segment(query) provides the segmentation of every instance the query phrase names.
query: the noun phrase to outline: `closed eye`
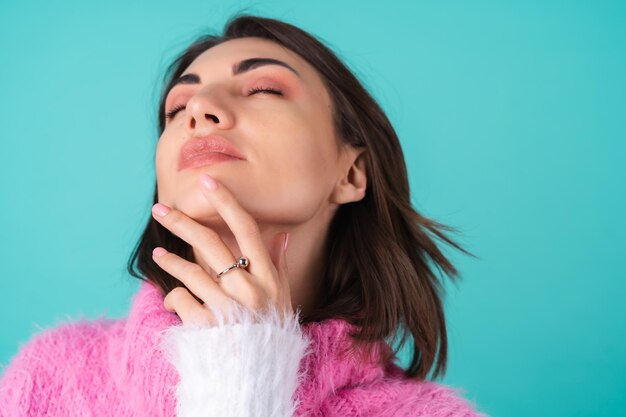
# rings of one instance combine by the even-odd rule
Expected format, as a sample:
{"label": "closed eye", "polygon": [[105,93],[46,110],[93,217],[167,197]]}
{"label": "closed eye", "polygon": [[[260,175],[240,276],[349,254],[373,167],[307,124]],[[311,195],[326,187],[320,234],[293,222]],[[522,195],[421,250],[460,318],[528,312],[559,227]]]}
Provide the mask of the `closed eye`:
{"label": "closed eye", "polygon": [[[248,95],[252,95],[256,93],[261,92],[278,95],[283,95],[282,91],[277,89],[271,88],[254,87],[248,90]],[[171,119],[180,111],[187,107],[184,105],[176,106],[166,113],[166,119]]]}
{"label": "closed eye", "polygon": [[166,119],[170,119],[174,117],[179,111],[185,109],[186,106],[184,105],[178,105],[180,106],[176,106],[166,113]]}
{"label": "closed eye", "polygon": [[248,90],[248,94],[251,95],[258,92],[266,92],[272,94],[283,95],[283,92],[280,90],[272,88],[268,88],[256,87]]}

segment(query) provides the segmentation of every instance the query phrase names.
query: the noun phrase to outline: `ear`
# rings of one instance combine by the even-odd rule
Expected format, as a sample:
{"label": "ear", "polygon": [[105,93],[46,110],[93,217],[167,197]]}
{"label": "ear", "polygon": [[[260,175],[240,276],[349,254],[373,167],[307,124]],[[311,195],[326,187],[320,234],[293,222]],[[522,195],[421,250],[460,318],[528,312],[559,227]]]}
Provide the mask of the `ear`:
{"label": "ear", "polygon": [[343,149],[341,160],[340,176],[330,197],[331,203],[342,204],[358,201],[364,198],[367,186],[366,159],[368,156],[365,148],[356,148],[350,145],[346,145]]}

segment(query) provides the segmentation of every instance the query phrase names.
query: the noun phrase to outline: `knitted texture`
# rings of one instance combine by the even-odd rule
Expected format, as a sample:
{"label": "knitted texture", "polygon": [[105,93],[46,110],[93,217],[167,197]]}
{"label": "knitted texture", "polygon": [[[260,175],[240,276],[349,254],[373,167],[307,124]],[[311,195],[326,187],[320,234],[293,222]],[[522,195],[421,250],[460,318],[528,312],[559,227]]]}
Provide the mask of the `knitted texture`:
{"label": "knitted texture", "polygon": [[297,315],[284,310],[280,312],[276,305],[270,304],[261,314],[246,308],[237,303],[232,303],[232,310],[226,315],[221,311],[209,307],[217,324],[210,327],[205,323],[171,327],[165,331],[162,346],[168,360],[174,364],[180,376],[180,381],[176,390],[177,402],[177,413],[178,417],[217,416],[246,417],[250,416],[283,417],[294,416],[297,404],[292,400],[298,384],[299,363],[306,353],[309,341],[302,332]]}
{"label": "knitted texture", "polygon": [[[266,381],[273,386],[266,395],[274,395],[280,404],[288,406],[289,390],[293,388],[295,370],[287,365],[276,374],[286,376],[283,384],[255,379],[267,374],[269,368],[276,367],[277,357],[269,354],[260,360],[246,349],[229,344],[229,337],[239,334],[234,340],[261,340],[265,349],[277,349],[286,344],[296,351],[288,363],[294,363],[293,356],[300,357],[297,388],[293,397],[295,410],[283,409],[279,413],[295,412],[296,417],[410,417],[430,416],[467,417],[483,417],[460,395],[462,390],[427,381],[417,381],[404,378],[401,369],[392,362],[383,367],[378,362],[379,348],[371,361],[340,353],[351,344],[348,333],[356,329],[344,320],[334,319],[292,327],[268,321],[260,326],[250,324],[235,330],[236,324],[223,323],[216,329],[183,329],[177,315],[164,309],[161,292],[149,282],[142,282],[126,319],[82,320],[46,330],[34,336],[16,355],[5,370],[0,381],[0,417],[57,416],[96,416],[137,417],[144,416],[183,417],[184,410],[193,410],[196,416],[212,416],[215,410],[195,407],[215,407],[218,400],[230,401],[236,394],[245,399],[250,387],[259,387]],[[186,386],[198,380],[211,386],[238,384],[243,392],[229,385],[228,397],[209,400],[198,398],[198,391],[189,397],[183,395]],[[223,360],[219,363],[197,354],[204,349],[207,357],[225,347],[241,357],[245,365],[239,364],[241,382],[231,378],[223,379],[223,373],[235,362]],[[222,414],[223,417],[269,417],[280,414]],[[184,341],[185,335],[193,337],[188,346]],[[276,392],[282,386],[287,392]],[[189,360],[198,361],[196,368]],[[389,348],[381,344],[380,349]]]}

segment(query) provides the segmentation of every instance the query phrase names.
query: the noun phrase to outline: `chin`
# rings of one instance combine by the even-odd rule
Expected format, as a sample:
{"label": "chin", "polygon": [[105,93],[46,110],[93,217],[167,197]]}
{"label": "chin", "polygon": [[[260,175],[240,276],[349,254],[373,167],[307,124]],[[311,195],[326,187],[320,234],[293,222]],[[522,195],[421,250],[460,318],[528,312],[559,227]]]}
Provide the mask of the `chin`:
{"label": "chin", "polygon": [[173,207],[181,211],[195,220],[201,222],[210,221],[215,222],[216,219],[221,220],[221,217],[213,206],[204,195],[201,190],[198,189],[187,193],[183,196],[174,199],[174,203]]}

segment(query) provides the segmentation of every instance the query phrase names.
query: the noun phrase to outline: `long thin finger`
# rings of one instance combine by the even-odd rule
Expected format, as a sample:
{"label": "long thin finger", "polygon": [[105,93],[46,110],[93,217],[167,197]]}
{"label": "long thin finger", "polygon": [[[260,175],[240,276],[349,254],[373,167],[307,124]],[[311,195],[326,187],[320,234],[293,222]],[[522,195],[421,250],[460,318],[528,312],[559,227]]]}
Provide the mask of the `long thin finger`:
{"label": "long thin finger", "polygon": [[[200,256],[210,268],[214,270],[216,274],[235,262],[234,256],[218,234],[213,230],[199,223],[180,210],[174,209],[159,204],[154,206],[152,212],[155,219],[166,228],[193,247],[199,252]],[[167,213],[160,212],[160,208],[168,208]]]}
{"label": "long thin finger", "polygon": [[213,315],[210,311],[200,304],[197,301],[189,291],[183,287],[177,287],[167,294],[164,300],[164,305],[167,310],[172,312],[176,312],[184,324],[211,324],[213,321]]}
{"label": "long thin finger", "polygon": [[157,248],[153,253],[153,259],[160,267],[180,281],[192,292],[207,304],[217,303],[221,304],[231,299],[223,290],[218,283],[215,282],[202,267],[195,263],[186,260],[173,253],[169,252],[162,248]]}
{"label": "long thin finger", "polygon": [[[223,218],[235,237],[243,255],[250,259],[250,265],[247,270],[254,276],[264,278],[271,278],[274,274],[275,269],[270,258],[268,251],[262,239],[258,225],[254,219],[239,203],[234,196],[223,184],[219,184],[214,180],[205,174],[202,181],[202,189],[204,194],[213,204],[219,215]],[[208,182],[205,178],[209,178]]]}

